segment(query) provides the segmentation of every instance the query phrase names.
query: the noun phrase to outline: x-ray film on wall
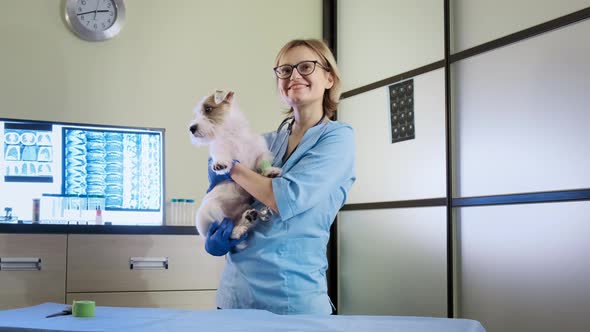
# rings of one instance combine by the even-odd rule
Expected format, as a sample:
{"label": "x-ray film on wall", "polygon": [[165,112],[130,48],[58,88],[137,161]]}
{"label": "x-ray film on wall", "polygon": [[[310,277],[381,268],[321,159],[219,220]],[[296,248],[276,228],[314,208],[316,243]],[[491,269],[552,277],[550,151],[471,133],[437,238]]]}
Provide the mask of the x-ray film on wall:
{"label": "x-ray film on wall", "polygon": [[391,128],[391,137],[392,143],[413,139],[415,138],[414,111],[414,90],[413,79],[411,79],[389,86],[389,99]]}

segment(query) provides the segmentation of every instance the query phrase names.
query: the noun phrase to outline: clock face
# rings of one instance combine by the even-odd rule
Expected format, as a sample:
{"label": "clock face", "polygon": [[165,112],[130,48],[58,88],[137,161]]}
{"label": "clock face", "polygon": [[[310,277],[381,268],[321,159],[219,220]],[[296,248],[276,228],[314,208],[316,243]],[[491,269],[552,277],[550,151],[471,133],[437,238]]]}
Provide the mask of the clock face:
{"label": "clock face", "polygon": [[86,28],[93,31],[104,31],[111,27],[115,23],[117,16],[117,9],[113,1],[109,0],[77,0],[76,19]]}
{"label": "clock face", "polygon": [[71,30],[81,38],[90,41],[102,41],[113,37],[119,33],[122,28],[125,18],[125,8],[123,0],[66,0],[65,11],[65,18],[67,23]]}

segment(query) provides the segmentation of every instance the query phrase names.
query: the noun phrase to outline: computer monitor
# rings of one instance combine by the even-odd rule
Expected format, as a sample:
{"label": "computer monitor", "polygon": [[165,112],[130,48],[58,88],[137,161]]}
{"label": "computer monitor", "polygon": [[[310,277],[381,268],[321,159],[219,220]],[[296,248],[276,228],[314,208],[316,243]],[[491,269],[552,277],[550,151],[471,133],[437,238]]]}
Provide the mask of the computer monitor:
{"label": "computer monitor", "polygon": [[33,199],[41,199],[40,223],[62,223],[92,224],[97,210],[101,209],[103,221],[115,225],[164,225],[164,129],[65,123],[0,118],[0,215],[8,208],[22,222],[30,222],[33,218]]}

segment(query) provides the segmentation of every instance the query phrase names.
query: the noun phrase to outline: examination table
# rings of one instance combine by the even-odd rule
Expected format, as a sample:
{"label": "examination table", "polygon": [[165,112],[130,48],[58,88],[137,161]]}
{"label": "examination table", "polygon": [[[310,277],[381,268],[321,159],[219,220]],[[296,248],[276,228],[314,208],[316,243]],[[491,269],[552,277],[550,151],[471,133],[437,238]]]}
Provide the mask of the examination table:
{"label": "examination table", "polygon": [[185,331],[197,332],[202,331],[222,332],[245,331],[312,331],[323,332],[338,331],[371,332],[486,332],[481,324],[475,320],[416,317],[344,315],[327,316],[311,315],[292,315],[288,316],[278,315],[262,310],[183,310],[152,308],[104,307],[96,306],[94,318],[80,318],[69,315],[50,318],[45,317],[62,311],[66,305],[55,303],[45,303],[39,305],[23,308],[0,311],[0,331],[164,331],[168,332]]}

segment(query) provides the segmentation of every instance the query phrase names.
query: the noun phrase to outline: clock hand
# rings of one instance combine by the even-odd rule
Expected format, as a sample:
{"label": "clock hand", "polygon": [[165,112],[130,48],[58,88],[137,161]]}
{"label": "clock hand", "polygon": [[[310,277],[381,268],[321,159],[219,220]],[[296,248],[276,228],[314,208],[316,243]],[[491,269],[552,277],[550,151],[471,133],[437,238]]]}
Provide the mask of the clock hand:
{"label": "clock hand", "polygon": [[86,14],[98,12],[98,13],[105,12],[109,12],[109,10],[99,10],[95,11],[90,11],[82,13],[78,13],[77,16],[84,15]]}
{"label": "clock hand", "polygon": [[96,14],[99,6],[99,1],[97,0],[97,4],[96,8],[94,12],[94,16],[93,20],[97,19],[96,18]]}

